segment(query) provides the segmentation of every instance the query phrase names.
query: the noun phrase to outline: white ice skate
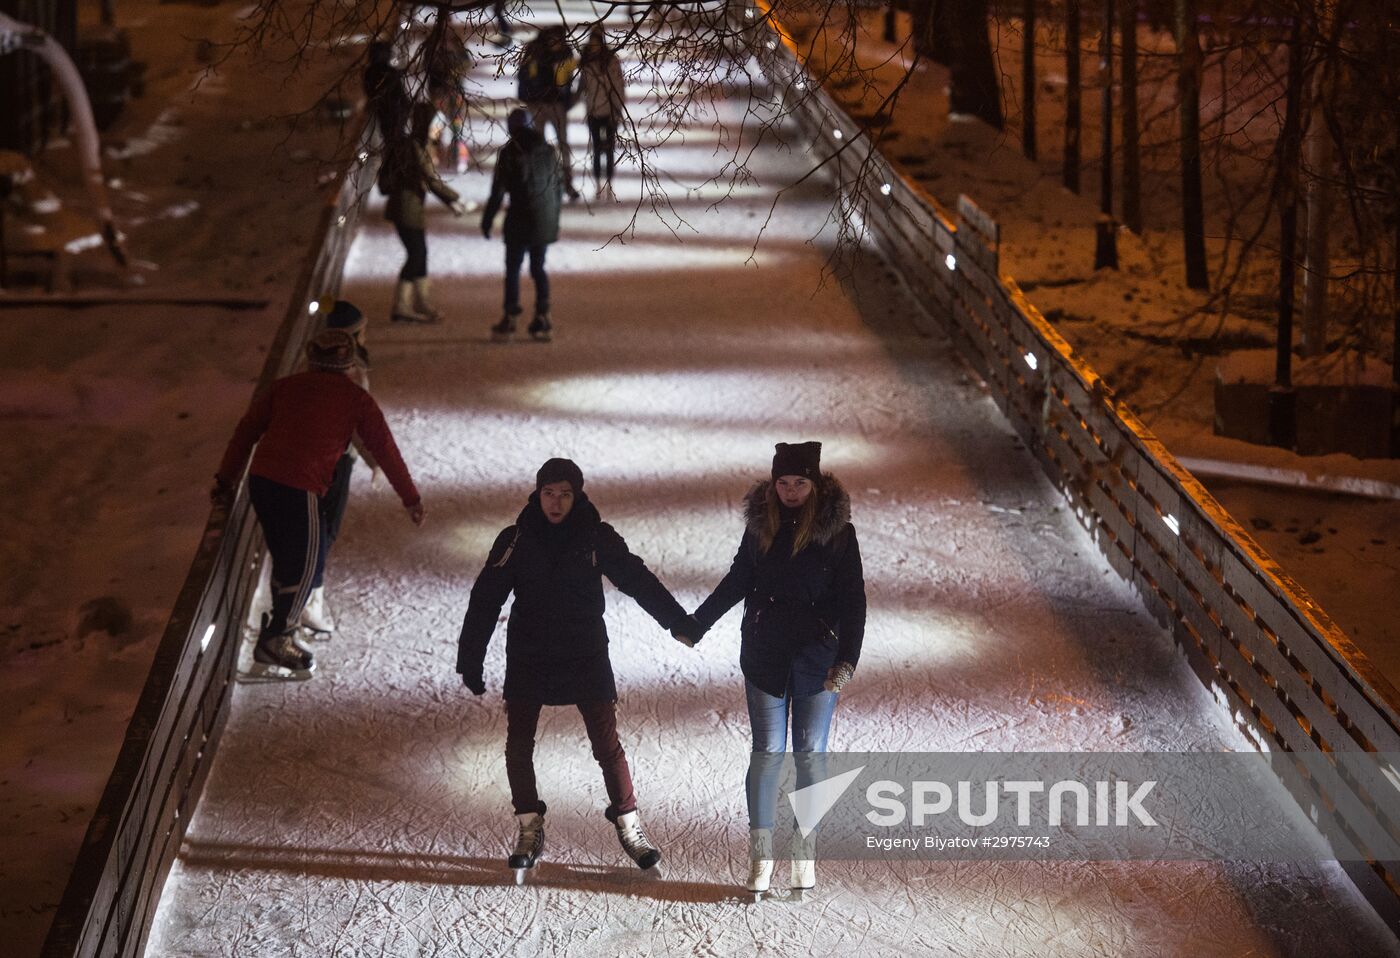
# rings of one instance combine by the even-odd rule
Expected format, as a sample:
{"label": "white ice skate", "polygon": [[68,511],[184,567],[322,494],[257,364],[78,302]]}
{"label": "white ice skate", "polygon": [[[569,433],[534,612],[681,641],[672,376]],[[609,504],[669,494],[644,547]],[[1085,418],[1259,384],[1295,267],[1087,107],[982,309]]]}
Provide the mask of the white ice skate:
{"label": "white ice skate", "polygon": [[771,829],[751,829],[750,834],[750,872],[746,888],[753,896],[755,902],[761,901],[770,888],[774,866]]}
{"label": "white ice skate", "polygon": [[318,587],[312,591],[300,617],[300,625],[311,634],[312,638],[322,640],[330,638],[335,628],[333,618],[325,601],[324,587]]}
{"label": "white ice skate", "polygon": [[634,811],[617,816],[615,825],[619,841],[623,849],[642,870],[653,869],[661,860],[661,852],[647,837],[642,827],[638,812]]}
{"label": "white ice skate", "polygon": [[533,868],[544,849],[544,812],[532,813],[517,814],[518,832],[516,844],[508,862],[509,866],[514,872],[516,886],[522,885],[527,871]]}
{"label": "white ice skate", "polygon": [[793,859],[791,863],[791,875],[790,886],[797,899],[801,900],[805,897],[805,893],[815,888],[816,884],[815,860],[811,859]]}

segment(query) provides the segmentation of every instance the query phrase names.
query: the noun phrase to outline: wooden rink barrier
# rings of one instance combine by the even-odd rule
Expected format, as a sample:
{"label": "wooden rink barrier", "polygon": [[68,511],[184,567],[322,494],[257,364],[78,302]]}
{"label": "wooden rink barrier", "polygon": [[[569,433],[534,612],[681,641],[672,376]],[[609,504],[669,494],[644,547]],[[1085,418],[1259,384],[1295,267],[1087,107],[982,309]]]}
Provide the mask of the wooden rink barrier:
{"label": "wooden rink barrier", "polygon": [[[1400,823],[1390,818],[1400,801],[1400,776],[1393,767],[1351,762],[1339,776],[1349,787],[1329,793],[1308,770],[1340,771],[1331,755],[1342,752],[1400,753],[1400,695],[1306,592],[1288,576],[1113,392],[998,266],[998,224],[963,195],[955,217],[875,148],[864,129],[811,77],[795,43],[764,0],[730,4],[731,21],[781,98],[781,108],[810,140],[814,161],[828,165],[840,186],[843,207],[915,295],[925,311],[915,322],[949,334],[962,355],[987,384],[989,393],[1119,575],[1132,583],[1156,621],[1171,633],[1198,676],[1262,753],[1305,814],[1330,809],[1365,827],[1347,835],[1363,852],[1372,850],[1363,834],[1400,838]],[[1400,932],[1400,862],[1372,859],[1340,864],[1392,931]]]}
{"label": "wooden rink barrier", "polygon": [[[243,480],[229,506],[213,508],[162,638],[113,770],[90,823],[40,954],[45,958],[132,958],[143,954],[159,896],[200,795],[229,712],[243,630],[265,549]],[[256,386],[258,392],[297,367],[303,345],[318,324],[311,304],[337,291],[363,199],[372,187],[379,162],[368,126],[360,134],[354,159],[328,196],[307,259]]]}
{"label": "wooden rink barrier", "polygon": [[[1396,801],[1395,780],[1361,771],[1343,795],[1318,789],[1306,771],[1336,751],[1400,753],[1400,695],[1297,584],[1283,572],[1078,356],[998,266],[996,223],[964,196],[954,216],[871,146],[864,132],[824,90],[813,86],[795,46],[761,0],[723,0],[709,23],[726,24],[737,57],[753,56],[782,98],[782,106],[836,176],[848,213],[915,294],[925,311],[915,322],[947,333],[1119,574],[1134,584],[1148,610],[1173,634],[1197,673],[1274,765],[1302,809],[1333,806],[1399,839],[1400,827],[1377,810]],[[160,894],[204,784],[229,711],[242,634],[264,549],[243,483],[228,510],[214,508],[162,639],[110,779],[89,827],[41,953],[46,958],[132,958],[143,954]],[[311,251],[256,388],[292,371],[316,322],[310,304],[337,290],[363,199],[373,185],[378,155],[368,130],[323,212]],[[1400,862],[1373,861],[1346,865],[1354,883],[1393,929],[1400,929]]]}

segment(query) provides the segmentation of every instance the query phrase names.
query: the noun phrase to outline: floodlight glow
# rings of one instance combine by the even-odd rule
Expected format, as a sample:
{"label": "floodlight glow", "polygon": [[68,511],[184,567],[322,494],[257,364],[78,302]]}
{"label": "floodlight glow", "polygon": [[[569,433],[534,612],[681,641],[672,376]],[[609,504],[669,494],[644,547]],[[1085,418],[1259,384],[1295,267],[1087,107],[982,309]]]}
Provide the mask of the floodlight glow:
{"label": "floodlight glow", "polygon": [[1038,367],[1038,361],[1033,353],[1027,352],[1023,357],[1026,363],[1032,370],[1036,370]]}
{"label": "floodlight glow", "polygon": [[945,256],[945,266],[951,271],[956,269],[956,260],[953,254],[951,252]]}
{"label": "floodlight glow", "polygon": [[361,151],[358,155],[359,162],[363,163],[368,159],[369,155],[368,151]]}
{"label": "floodlight glow", "polygon": [[1173,534],[1179,535],[1179,522],[1175,516],[1170,514],[1163,515],[1163,521]]}
{"label": "floodlight glow", "polygon": [[777,47],[775,41],[769,40],[765,45],[768,50],[773,50]]}
{"label": "floodlight glow", "polygon": [[752,19],[754,15],[754,12],[752,8],[745,9],[745,19]]}
{"label": "floodlight glow", "polygon": [[203,652],[207,649],[215,633],[216,627],[212,622],[206,629],[200,641],[200,651]]}
{"label": "floodlight glow", "polygon": [[805,81],[801,80],[797,80],[795,85],[797,90],[805,90],[806,86]]}
{"label": "floodlight glow", "polygon": [[881,195],[889,196],[892,191],[892,187],[890,183],[883,183],[880,188]]}
{"label": "floodlight glow", "polygon": [[337,224],[339,226],[345,226],[347,222],[347,216],[343,214],[338,217]]}
{"label": "floodlight glow", "polygon": [[843,135],[842,131],[838,128],[833,129],[833,136],[838,140],[842,139]]}
{"label": "floodlight glow", "polygon": [[309,314],[314,315],[319,311],[319,300],[312,300],[308,305],[308,310]]}

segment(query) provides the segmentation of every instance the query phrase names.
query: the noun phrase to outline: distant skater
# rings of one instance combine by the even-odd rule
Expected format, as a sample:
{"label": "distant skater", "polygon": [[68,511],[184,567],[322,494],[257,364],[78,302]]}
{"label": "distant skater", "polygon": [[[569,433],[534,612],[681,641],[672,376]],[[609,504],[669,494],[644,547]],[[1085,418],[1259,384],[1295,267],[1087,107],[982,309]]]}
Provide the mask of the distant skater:
{"label": "distant skater", "polygon": [[309,679],[315,667],[313,654],[296,641],[296,624],[326,558],[322,500],[331,486],[335,466],[357,433],[383,469],[414,525],[421,525],[426,512],[381,411],[371,396],[348,377],[356,362],[354,337],[340,330],[324,330],[306,346],[309,370],[279,379],[255,397],[229,441],[210,496],[217,503],[229,502],[251,454],[248,490],[272,560],[272,609],[264,618],[254,652],[254,674],[280,678]]}
{"label": "distant skater", "polygon": [[[706,631],[738,602],[744,601],[740,655],[753,741],[746,791],[750,829],[751,871],[747,888],[757,895],[769,890],[774,863],[772,833],[782,756],[786,749],[790,725],[799,788],[822,779],[830,726],[840,691],[853,675],[863,644],[866,604],[861,556],[850,514],[850,499],[840,482],[820,468],[821,443],[777,444],[769,478],[755,483],[744,498],[744,531],[730,570],[694,614],[700,628]],[[792,850],[791,887],[808,890],[816,885],[815,863],[810,843],[797,843]],[[699,638],[680,629],[680,641]]]}
{"label": "distant skater", "polygon": [[586,111],[592,157],[592,167],[597,199],[615,200],[616,196],[612,186],[615,164],[616,142],[618,125],[625,113],[625,83],[620,60],[615,52],[607,45],[605,33],[601,25],[594,25],[583,52],[580,70],[580,88]]}
{"label": "distant skater", "polygon": [[458,194],[441,179],[429,152],[429,132],[437,111],[432,103],[412,104],[407,133],[386,141],[378,179],[379,190],[387,197],[384,215],[393,224],[405,250],[405,260],[399,274],[391,315],[393,322],[440,323],[443,317],[432,301],[428,266],[426,196],[430,191],[458,217],[466,212]]}
{"label": "distant skater", "polygon": [[523,311],[520,302],[520,270],[527,254],[535,293],[534,316],[528,330],[532,338],[543,343],[552,340],[551,287],[545,264],[548,245],[558,240],[562,182],[558,156],[534,127],[529,112],[516,108],[507,117],[508,141],[497,156],[489,198],[482,213],[481,232],[489,240],[495,217],[507,194],[510,199],[504,222],[505,262],[503,316],[490,332],[497,341],[507,341],[516,333],[516,317]]}
{"label": "distant skater", "polygon": [[617,732],[617,690],[608,650],[609,638],[604,622],[604,575],[673,635],[699,631],[676,600],[589,501],[580,468],[569,459],[553,458],[538,470],[535,489],[514,523],[499,534],[472,589],[459,640],[457,668],[466,687],[475,695],[485,694],[484,658],[501,610],[510,593],[515,595],[506,631],[506,662],[503,694],[507,712],[506,771],[519,832],[509,863],[519,883],[543,850],[546,803],[539,797],[533,757],[537,724],[544,705],[571,705],[579,709],[609,797],[605,815],[614,825],[622,850],[644,870],[658,864],[662,854],[643,832],[629,766]]}
{"label": "distant skater", "polygon": [[569,44],[567,30],[561,25],[552,25],[543,28],[522,50],[517,95],[531,115],[535,126],[543,136],[546,126],[553,126],[564,175],[564,188],[571,202],[577,200],[579,195],[573,183],[573,162],[568,140],[568,114],[574,103],[574,83],[578,62]]}

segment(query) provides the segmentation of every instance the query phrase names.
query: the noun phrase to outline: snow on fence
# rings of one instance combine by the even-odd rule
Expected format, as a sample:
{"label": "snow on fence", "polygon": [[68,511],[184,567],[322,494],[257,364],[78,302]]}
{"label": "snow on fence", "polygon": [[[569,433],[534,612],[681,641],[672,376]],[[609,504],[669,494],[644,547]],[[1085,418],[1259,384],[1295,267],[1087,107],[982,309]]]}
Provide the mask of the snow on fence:
{"label": "snow on fence", "polygon": [[[44,958],[129,958],[142,955],[162,888],[209,770],[229,709],[244,625],[261,566],[264,546],[243,482],[229,508],[214,507],[165,630],[113,770],[89,826],[41,953]],[[313,245],[255,389],[260,389],[293,370],[314,327],[317,300],[338,290],[362,200],[373,184],[378,164],[368,125],[359,138],[356,156],[323,210]]]}
{"label": "snow on fence", "polygon": [[[757,62],[783,98],[783,107],[809,138],[815,160],[827,163],[840,184],[843,208],[857,230],[870,238],[917,296],[931,321],[950,334],[964,357],[984,379],[994,400],[1062,492],[1115,570],[1134,585],[1150,613],[1171,632],[1194,669],[1273,766],[1302,809],[1332,808],[1396,838],[1400,830],[1380,809],[1395,808],[1400,776],[1361,772],[1341,794],[1330,794],[1309,776],[1308,768],[1335,767],[1330,752],[1400,753],[1400,695],[1302,588],[1287,576],[1073,350],[998,265],[997,224],[966,197],[960,197],[957,220],[874,148],[869,137],[823,89],[815,87],[795,44],[763,0],[729,7]],[[1400,862],[1343,863],[1354,883],[1393,929],[1400,929]]]}

